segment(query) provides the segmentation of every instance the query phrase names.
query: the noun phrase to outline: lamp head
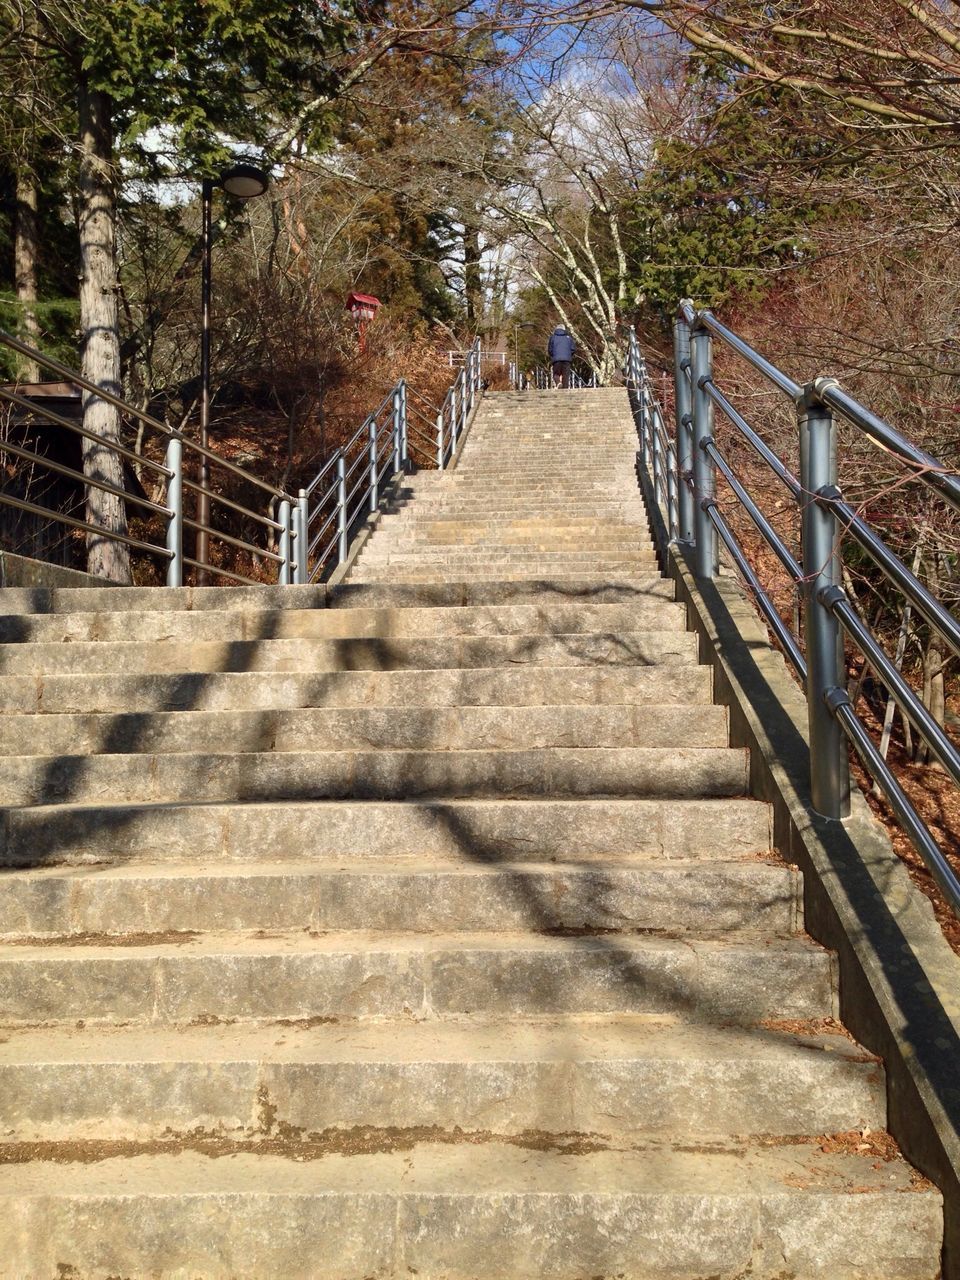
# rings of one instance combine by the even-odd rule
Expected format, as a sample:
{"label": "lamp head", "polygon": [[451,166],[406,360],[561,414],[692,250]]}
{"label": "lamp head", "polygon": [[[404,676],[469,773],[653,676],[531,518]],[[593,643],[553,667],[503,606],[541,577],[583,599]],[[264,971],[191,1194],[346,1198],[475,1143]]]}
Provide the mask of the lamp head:
{"label": "lamp head", "polygon": [[268,174],[263,170],[249,163],[238,163],[221,173],[219,180],[220,186],[230,195],[238,199],[245,200],[252,199],[266,192],[269,184]]}

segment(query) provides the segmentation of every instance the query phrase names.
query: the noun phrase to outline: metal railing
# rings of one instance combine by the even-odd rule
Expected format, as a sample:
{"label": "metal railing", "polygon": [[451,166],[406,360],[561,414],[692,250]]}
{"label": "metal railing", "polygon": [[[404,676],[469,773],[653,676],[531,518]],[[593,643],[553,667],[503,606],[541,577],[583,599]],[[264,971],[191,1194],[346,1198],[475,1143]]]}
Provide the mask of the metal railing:
{"label": "metal railing", "polygon": [[[852,540],[954,654],[960,656],[960,624],[847,501],[838,486],[836,413],[906,469],[907,477],[925,486],[954,511],[960,512],[960,477],[842,390],[835,379],[822,377],[800,386],[707,311],[683,301],[674,325],[675,423],[668,430],[632,328],[626,372],[639,433],[641,461],[670,538],[687,549],[696,577],[712,580],[718,569],[720,544],[726,550],[803,685],[808,708],[811,800],[816,812],[840,821],[850,813],[850,775],[847,742],[855,749],[955,913],[960,914],[960,881],[852,704],[846,690],[845,640],[857,650],[953,783],[960,786],[960,752],[891,659],[843,587],[840,556],[845,539]],[[713,340],[718,340],[794,404],[799,446],[799,476],[794,475],[714,381]],[[716,442],[713,423],[717,410],[770,470],[796,505],[800,529],[800,559],[795,557]],[[718,475],[800,591],[803,604],[803,643],[783,620],[717,501]]]}
{"label": "metal railing", "polygon": [[[0,459],[10,458],[14,475],[23,466],[70,481],[79,495],[95,490],[112,495],[144,516],[145,529],[110,528],[90,519],[90,512],[75,513],[32,500],[29,489],[19,494],[0,484],[0,505],[49,523],[125,545],[161,566],[166,585],[182,586],[187,570],[196,570],[200,581],[211,575],[229,582],[257,584],[265,580],[251,575],[267,566],[280,585],[310,583],[347,558],[350,538],[359,522],[383,503],[387,483],[409,465],[411,450],[442,470],[450,462],[481,391],[479,342],[474,344],[438,412],[401,379],[343,447],[338,449],[306,487],[295,495],[260,478],[12,336],[0,330],[0,343],[49,371],[86,396],[94,396],[116,407],[123,422],[137,429],[137,448],[103,437],[12,386],[0,386],[0,401],[19,413],[20,439],[11,428],[0,441]],[[148,480],[154,494],[83,471],[29,446],[38,426],[53,427],[92,441]],[[202,495],[212,509],[228,512],[234,528],[230,533],[196,517]],[[203,474],[227,474],[246,501],[227,496],[199,480]],[[208,556],[198,558],[188,534],[207,533]],[[186,500],[189,493],[197,496],[196,505]]]}
{"label": "metal railing", "polygon": [[432,464],[442,471],[453,457],[481,391],[479,340],[468,350],[465,361],[438,412],[402,379],[394,386],[377,409],[366,418],[350,440],[333,455],[305,489],[298,494],[298,529],[303,528],[304,564],[298,568],[303,581],[315,581],[348,558],[351,533],[382,504],[386,484],[408,467],[410,449],[417,450]]}
{"label": "metal railing", "polygon": [[[551,390],[555,386],[552,370],[544,366],[538,366],[526,371],[518,371],[511,365],[511,382],[516,390]],[[569,384],[567,389],[574,390],[600,387],[600,383],[595,370],[586,370],[582,372],[572,367],[569,374]]]}

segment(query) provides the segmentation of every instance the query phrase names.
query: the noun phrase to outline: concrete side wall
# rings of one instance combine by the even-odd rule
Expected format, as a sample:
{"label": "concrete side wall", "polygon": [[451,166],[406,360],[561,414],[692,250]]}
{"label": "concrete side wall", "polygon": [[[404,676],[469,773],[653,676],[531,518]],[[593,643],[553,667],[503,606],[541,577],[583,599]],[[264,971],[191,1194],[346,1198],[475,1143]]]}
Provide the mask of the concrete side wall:
{"label": "concrete side wall", "polygon": [[686,605],[689,626],[699,637],[701,660],[713,667],[715,700],[730,709],[731,744],[750,748],[752,793],[773,805],[775,846],[804,873],[805,919],[810,934],[839,955],[841,1017],[853,1036],[886,1061],[890,1128],[908,1158],[944,1192],[946,1219],[944,1280],[960,1280],[960,958],[948,947],[927,898],[915,886],[859,790],[854,790],[851,817],[842,823],[823,819],[811,809],[809,794],[809,749],[806,700],[737,578],[723,574],[713,582],[697,582],[682,548],[671,545],[644,481],[664,569],[675,580],[678,599]]}
{"label": "concrete side wall", "polygon": [[0,550],[0,587],[32,588],[37,587],[95,587],[99,588],[118,585],[94,575]]}

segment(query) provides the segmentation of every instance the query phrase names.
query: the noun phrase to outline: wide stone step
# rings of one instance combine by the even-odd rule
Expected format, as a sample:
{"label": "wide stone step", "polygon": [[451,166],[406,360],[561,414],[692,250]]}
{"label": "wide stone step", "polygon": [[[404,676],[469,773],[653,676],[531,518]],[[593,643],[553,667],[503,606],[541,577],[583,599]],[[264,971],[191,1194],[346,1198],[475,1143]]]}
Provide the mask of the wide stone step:
{"label": "wide stone step", "polygon": [[457,605],[489,604],[616,603],[641,602],[648,599],[675,599],[674,584],[652,572],[637,574],[577,574],[543,575],[480,573],[472,569],[467,577],[426,572],[423,583],[386,582],[373,585],[356,581],[357,567],[352,567],[349,578],[330,590],[329,607],[451,607]]}
{"label": "wide stone step", "polygon": [[213,859],[243,862],[407,856],[448,858],[472,864],[485,861],[569,861],[650,858],[752,858],[771,849],[770,809],[754,799],[650,799],[623,800],[455,799],[396,802],[371,801],[227,804],[183,802],[158,805],[59,805],[1,809],[0,859],[3,865],[25,867],[61,864],[172,862]]}
{"label": "wide stone step", "polygon": [[513,667],[308,673],[262,672],[217,672],[190,674],[7,676],[0,683],[0,713],[39,713],[47,714],[121,712],[133,707],[135,718],[154,711],[245,711],[259,713],[299,708],[438,708],[472,706],[641,705],[709,703],[712,679],[709,667],[678,664],[642,667],[546,666],[519,664]]}
{"label": "wide stone step", "polygon": [[114,1028],[7,1031],[0,1046],[0,1152],[4,1143],[92,1141],[167,1142],[173,1150],[191,1133],[255,1142],[360,1127],[381,1130],[470,1129],[505,1135],[591,1133],[716,1140],[738,1135],[824,1134],[882,1129],[886,1123],[883,1069],[851,1040],[813,1025],[808,1029],[720,1027],[615,1015],[608,1019],[547,1018],[539,1021],[433,1022],[426,1037],[421,1026],[400,1021],[284,1028],[267,1035],[260,1026],[184,1027],[173,1038],[166,1029]]}
{"label": "wide stone step", "polygon": [[550,634],[684,629],[684,611],[681,605],[654,598],[643,598],[632,604],[542,603],[421,608],[322,608],[298,611],[282,610],[147,612],[140,615],[127,612],[78,612],[56,615],[0,615],[0,643],[55,643],[83,641],[133,641],[152,640],[205,641],[348,638],[393,638],[546,633]]}
{"label": "wide stone step", "polygon": [[725,709],[716,706],[648,705],[582,706],[524,706],[387,708],[375,705],[337,709],[307,708],[292,710],[129,712],[114,714],[49,714],[41,716],[0,715],[0,755],[21,755],[27,750],[34,756],[153,752],[198,752],[215,750],[228,742],[236,752],[290,751],[370,748],[419,750],[520,749],[551,747],[722,747],[728,742]]}
{"label": "wide stone step", "polygon": [[653,547],[645,531],[604,536],[593,535],[585,536],[575,533],[554,533],[547,530],[532,531],[527,535],[503,531],[498,524],[490,523],[485,531],[475,526],[466,531],[459,527],[446,528],[436,525],[415,525],[411,522],[404,528],[383,529],[389,536],[379,540],[397,549],[410,550],[420,548],[433,551],[448,549],[474,548],[503,553],[541,551],[550,552],[590,549],[606,554],[639,551],[652,551]]}
{"label": "wide stone step", "polygon": [[57,1163],[37,1161],[0,1168],[0,1251],[13,1275],[54,1277],[64,1259],[82,1277],[171,1275],[257,1280],[280,1275],[291,1280],[407,1280],[413,1274],[424,1280],[515,1280],[519,1275],[557,1280],[604,1275],[630,1280],[702,1280],[706,1276],[750,1275],[752,1280],[865,1280],[935,1280],[939,1270],[942,1200],[927,1187],[914,1194],[910,1168],[902,1160],[878,1161],[868,1153],[821,1152],[813,1145],[777,1147],[758,1141],[699,1151],[652,1142],[629,1151],[586,1150],[581,1154],[503,1143],[484,1143],[453,1133],[448,1141],[411,1147],[402,1135],[383,1135],[380,1148],[340,1142],[311,1161],[292,1142],[274,1156],[240,1152],[228,1160],[212,1160],[201,1152]]}
{"label": "wide stone step", "polygon": [[[505,582],[533,583],[547,576],[559,586],[565,578],[578,581],[582,578],[582,569],[576,568],[567,573],[562,566],[536,567],[510,572],[509,566],[479,562],[476,567],[460,565],[450,570],[449,576],[465,583],[486,581],[493,577]],[[350,572],[350,584],[423,584],[434,583],[443,575],[434,567],[412,559],[398,563],[373,565],[366,569],[360,561]],[[620,568],[615,567],[610,570],[610,578],[621,578],[629,575]]]}
{"label": "wide stone step", "polygon": [[612,635],[595,633],[546,636],[537,634],[397,640],[361,637],[338,640],[255,640],[180,642],[96,642],[9,644],[0,646],[0,671],[5,675],[29,674],[47,677],[57,674],[164,672],[197,673],[227,671],[315,671],[466,668],[526,664],[631,666],[696,662],[696,638],[685,632],[625,631]]}
{"label": "wide stone step", "polygon": [[240,868],[192,863],[153,868],[123,866],[107,869],[50,868],[5,877],[0,903],[0,936],[9,939],[64,939],[81,936],[84,941],[197,934],[213,927],[220,931],[295,930],[396,930],[456,933],[529,929],[541,933],[660,931],[721,934],[749,932],[786,937],[799,932],[801,910],[799,874],[792,868],[770,862],[674,861],[623,863],[481,863],[472,866],[433,859],[365,859],[357,865],[251,863]]}
{"label": "wide stone step", "polygon": [[386,562],[403,558],[416,558],[437,566],[455,569],[458,564],[492,563],[515,569],[528,567],[549,569],[553,566],[579,567],[600,573],[609,568],[621,570],[642,566],[649,570],[655,569],[656,561],[652,548],[648,548],[602,551],[575,549],[525,549],[521,551],[476,545],[471,547],[413,547],[405,549],[402,544],[394,548],[389,537],[374,547],[372,539],[361,554],[361,560],[382,560]]}
{"label": "wide stone step", "polygon": [[530,1016],[566,1014],[676,1014],[707,1022],[836,1018],[834,958],[802,939],[721,940],[640,935],[556,937],[521,934],[306,933],[300,930],[261,937],[224,933],[141,945],[0,945],[0,1025],[53,1025],[66,1023],[144,1025],[209,1024],[219,1019],[275,1023],[289,1020]]}
{"label": "wide stone step", "polygon": [[144,587],[111,586],[75,588],[0,588],[0,614],[18,613],[55,614],[87,611],[128,609],[132,611],[201,610],[292,609],[309,609],[323,606],[328,588],[322,585],[282,586],[274,585],[186,587],[175,588],[158,586]]}
{"label": "wide stone step", "polygon": [[4,757],[0,804],[18,806],[35,804],[195,800],[275,801],[316,799],[502,796],[660,796],[681,798],[743,796],[749,783],[749,754],[741,748],[669,748],[539,748],[524,750],[392,750],[248,752],[198,752]]}
{"label": "wide stone step", "polygon": [[649,599],[675,599],[675,588],[671,581],[652,574],[635,576],[615,575],[526,578],[501,580],[495,577],[464,580],[434,577],[430,583],[417,586],[399,584],[374,587],[355,582],[352,572],[350,578],[330,591],[329,607],[404,607],[416,605],[428,607],[483,604],[534,603],[542,607],[555,603],[640,603]]}

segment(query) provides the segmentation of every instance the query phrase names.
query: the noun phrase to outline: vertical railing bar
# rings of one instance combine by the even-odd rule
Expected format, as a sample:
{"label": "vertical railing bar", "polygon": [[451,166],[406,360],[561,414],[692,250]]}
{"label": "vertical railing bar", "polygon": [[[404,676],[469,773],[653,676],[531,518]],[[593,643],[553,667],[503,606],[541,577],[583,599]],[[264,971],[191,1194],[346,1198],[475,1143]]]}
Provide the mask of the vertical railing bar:
{"label": "vertical railing bar", "polygon": [[378,493],[379,489],[378,478],[377,429],[376,419],[372,418],[368,420],[369,443],[369,508],[371,513],[375,512],[378,506]]}
{"label": "vertical railing bar", "polygon": [[801,537],[803,577],[804,621],[807,661],[807,698],[810,745],[811,794],[814,808],[827,818],[842,819],[850,813],[850,775],[844,731],[827,702],[837,690],[845,691],[843,635],[838,619],[819,597],[833,587],[840,586],[839,529],[835,514],[816,500],[821,490],[831,490],[837,483],[837,453],[836,430],[832,412],[822,401],[813,382],[806,387],[798,406],[801,478]]}
{"label": "vertical railing bar", "polygon": [[678,518],[678,540],[691,544],[694,536],[693,496],[684,479],[692,473],[691,429],[692,425],[692,390],[687,374],[690,367],[691,349],[690,328],[682,313],[674,322],[674,363],[675,431],[677,458]]}
{"label": "vertical railing bar", "polygon": [[337,515],[338,537],[338,558],[341,565],[347,558],[347,514],[346,475],[345,458],[342,448],[338,452],[336,469],[337,479]]}
{"label": "vertical railing bar", "polygon": [[171,513],[168,519],[166,534],[166,548],[171,554],[167,569],[166,586],[177,587],[183,586],[183,495],[182,444],[178,438],[171,438],[168,442],[165,457],[165,466],[170,473],[167,479],[165,503]]}
{"label": "vertical railing bar", "polygon": [[288,499],[283,499],[279,505],[278,517],[281,527],[279,542],[279,553],[281,558],[278,567],[278,582],[282,585],[290,585],[291,553],[291,505]]}
{"label": "vertical railing bar", "polygon": [[296,521],[297,537],[295,547],[295,582],[300,585],[306,584],[308,580],[308,526],[309,522],[308,499],[305,490],[301,488],[298,493],[296,512]]}
{"label": "vertical railing bar", "polygon": [[708,506],[715,498],[715,467],[704,446],[713,436],[713,402],[706,393],[705,386],[712,378],[712,340],[710,331],[700,325],[692,333],[692,373],[693,437],[692,445],[694,488],[694,520],[695,540],[694,559],[697,576],[704,579],[713,579],[718,567],[718,541],[716,529],[708,514]]}

